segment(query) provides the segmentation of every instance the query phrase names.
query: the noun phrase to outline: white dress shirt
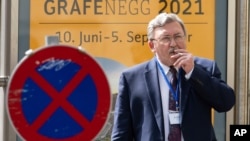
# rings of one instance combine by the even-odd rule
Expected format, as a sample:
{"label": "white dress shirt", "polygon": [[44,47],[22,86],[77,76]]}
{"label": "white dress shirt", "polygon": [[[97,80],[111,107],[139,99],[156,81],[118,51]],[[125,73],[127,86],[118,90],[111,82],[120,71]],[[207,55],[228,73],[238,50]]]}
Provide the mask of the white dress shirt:
{"label": "white dress shirt", "polygon": [[[156,67],[158,68],[158,73],[160,88],[162,103],[163,114],[164,120],[164,125],[165,137],[166,141],[168,141],[169,127],[169,96],[169,87],[163,75],[163,74],[159,68],[160,67]],[[163,70],[165,75],[166,75],[168,80],[170,80],[172,76],[171,77],[171,73],[169,73],[169,69],[170,69],[168,66],[164,65],[157,59],[158,62],[161,66]],[[190,78],[193,70],[192,68],[192,71],[184,76],[186,77],[184,78],[188,79]],[[182,137],[182,141],[184,141],[183,136]],[[181,115],[181,110],[180,113]],[[177,70],[178,72],[178,69]]]}

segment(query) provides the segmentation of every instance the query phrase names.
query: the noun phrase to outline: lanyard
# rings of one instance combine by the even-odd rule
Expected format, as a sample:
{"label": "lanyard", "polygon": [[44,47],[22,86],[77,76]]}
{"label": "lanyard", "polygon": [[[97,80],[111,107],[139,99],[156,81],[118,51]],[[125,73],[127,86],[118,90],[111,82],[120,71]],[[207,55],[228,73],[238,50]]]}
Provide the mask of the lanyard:
{"label": "lanyard", "polygon": [[178,70],[178,76],[179,76],[177,80],[177,87],[175,92],[172,86],[165,73],[164,72],[163,68],[162,67],[158,61],[156,60],[158,66],[167,84],[168,85],[171,92],[175,101],[176,101],[176,109],[179,109],[179,99],[178,101],[179,97],[179,93],[178,93],[179,88],[178,85],[179,87],[180,74]]}

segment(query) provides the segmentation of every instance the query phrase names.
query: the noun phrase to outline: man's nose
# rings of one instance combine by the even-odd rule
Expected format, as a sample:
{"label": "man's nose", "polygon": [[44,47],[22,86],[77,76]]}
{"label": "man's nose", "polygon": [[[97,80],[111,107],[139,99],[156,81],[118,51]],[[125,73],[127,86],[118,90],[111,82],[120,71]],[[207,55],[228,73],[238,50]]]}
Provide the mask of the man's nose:
{"label": "man's nose", "polygon": [[174,38],[171,38],[169,42],[169,44],[171,47],[175,47],[176,46],[176,42]]}

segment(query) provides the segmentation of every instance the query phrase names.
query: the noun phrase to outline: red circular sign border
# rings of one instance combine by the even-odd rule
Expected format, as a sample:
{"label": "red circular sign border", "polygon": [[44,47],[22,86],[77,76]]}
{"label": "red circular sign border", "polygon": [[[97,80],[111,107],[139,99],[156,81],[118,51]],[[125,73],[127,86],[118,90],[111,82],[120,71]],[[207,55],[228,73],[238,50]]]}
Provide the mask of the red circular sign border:
{"label": "red circular sign border", "polygon": [[8,83],[7,90],[6,104],[8,116],[14,128],[16,129],[17,133],[27,141],[33,141],[34,138],[37,141],[53,141],[56,139],[51,139],[47,137],[37,134],[37,132],[29,129],[29,125],[26,120],[22,112],[21,102],[21,98],[20,98],[24,82],[29,74],[29,70],[34,70],[37,66],[37,62],[45,61],[45,59],[53,58],[56,59],[69,59],[71,56],[72,61],[77,64],[88,70],[92,74],[90,74],[96,85],[98,96],[98,102],[96,114],[91,122],[89,127],[85,127],[83,132],[77,135],[70,138],[60,139],[60,141],[67,141],[86,140],[90,140],[94,138],[100,131],[103,127],[108,118],[108,114],[110,110],[111,100],[109,84],[105,75],[99,64],[95,62],[93,58],[85,52],[72,46],[62,45],[55,45],[51,46],[46,46],[38,49],[34,51],[29,55],[24,57],[16,67],[11,76]]}

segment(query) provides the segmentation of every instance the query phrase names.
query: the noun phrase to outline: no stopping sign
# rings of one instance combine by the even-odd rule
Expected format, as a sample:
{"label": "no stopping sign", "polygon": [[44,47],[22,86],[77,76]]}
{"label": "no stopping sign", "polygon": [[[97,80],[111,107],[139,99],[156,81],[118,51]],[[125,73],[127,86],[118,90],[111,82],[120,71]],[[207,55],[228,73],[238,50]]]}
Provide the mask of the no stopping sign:
{"label": "no stopping sign", "polygon": [[14,70],[8,83],[7,90],[6,104],[8,116],[18,135],[27,141],[56,141],[76,141],[91,140],[97,136],[105,124],[110,110],[111,98],[109,85],[103,70],[95,60],[91,56],[75,47],[63,45],[55,45],[53,46],[44,47],[34,51],[33,53],[23,58]]}

